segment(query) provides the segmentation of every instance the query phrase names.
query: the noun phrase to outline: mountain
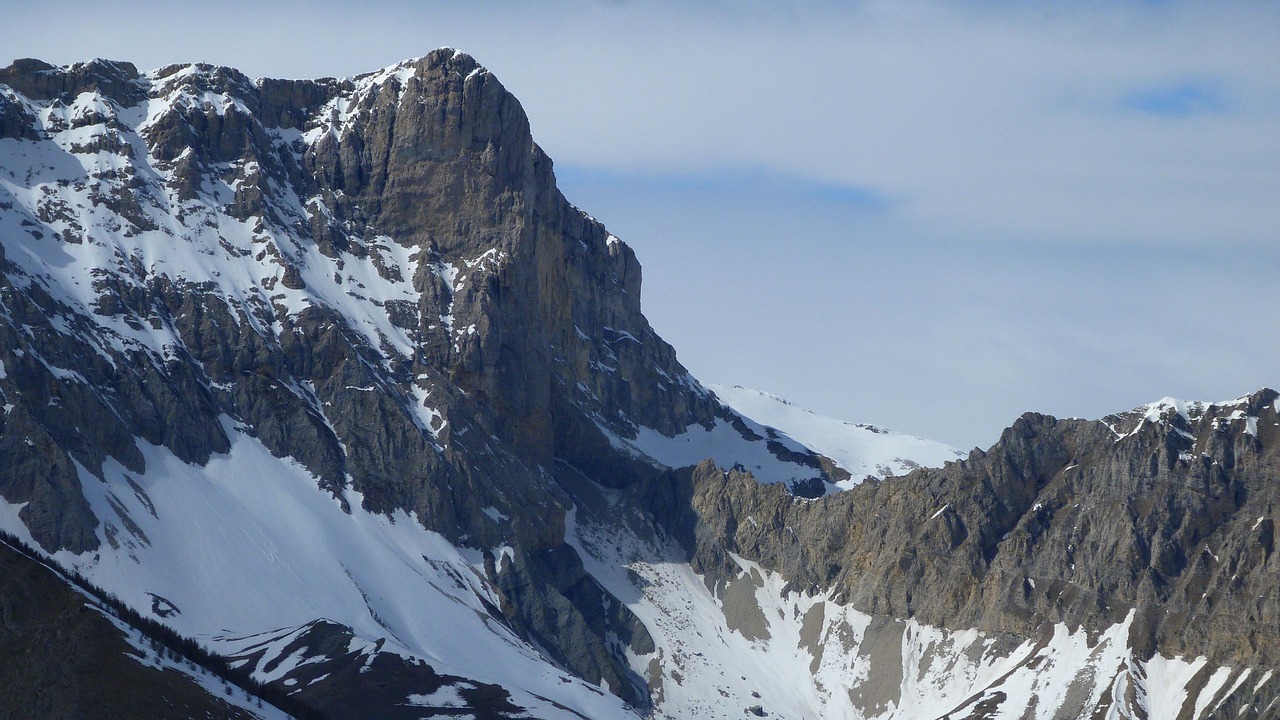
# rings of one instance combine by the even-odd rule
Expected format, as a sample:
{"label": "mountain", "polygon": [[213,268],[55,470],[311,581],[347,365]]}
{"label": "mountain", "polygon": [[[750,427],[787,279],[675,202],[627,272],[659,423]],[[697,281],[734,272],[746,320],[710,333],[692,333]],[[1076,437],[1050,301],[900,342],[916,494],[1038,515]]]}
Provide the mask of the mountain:
{"label": "mountain", "polygon": [[907,435],[871,425],[831,419],[801,408],[780,397],[741,386],[708,385],[718,398],[744,417],[781,432],[796,442],[829,458],[851,477],[835,484],[841,489],[848,489],[866,479],[878,479],[907,473],[919,467],[937,467],[964,457],[964,453],[941,443]]}
{"label": "mountain", "polygon": [[[24,60],[1,72],[5,121],[0,160],[3,433],[0,523],[97,584],[228,656],[253,651],[255,638],[313,634],[319,619],[328,646],[349,635],[350,663],[377,656],[395,672],[426,657],[437,675],[520,692],[509,708],[549,713],[560,705],[595,717],[628,712],[621,701],[582,682],[580,675],[643,708],[649,695],[622,648],[646,643],[644,630],[621,604],[602,614],[605,596],[564,541],[564,517],[572,505],[559,479],[584,475],[617,487],[665,472],[666,467],[627,445],[642,437],[726,436],[754,460],[772,456],[765,443],[691,378],[639,313],[640,268],[630,249],[565,200],[516,100],[468,55],[446,50],[350,81],[252,81],[228,67],[174,66],[143,75],[127,64],[97,61],[64,69]],[[823,481],[820,458],[795,445],[773,460],[775,480]],[[262,677],[277,681],[279,659],[259,657]]]}
{"label": "mountain", "polygon": [[[1280,426],[1280,393],[1267,390],[1224,403],[1188,403],[1168,399],[1097,421],[1061,420],[1030,413],[1018,419],[992,448],[939,469],[923,470],[812,501],[798,501],[737,471],[726,472],[709,464],[681,471],[649,506],[663,528],[691,553],[691,568],[726,601],[744,587],[747,599],[732,602],[741,619],[752,618],[762,646],[811,660],[808,689],[825,704],[814,715],[852,717],[919,717],[1182,718],[1273,717],[1277,707],[1277,565],[1273,550]],[[837,692],[850,688],[851,711]]]}
{"label": "mountain", "polygon": [[[198,644],[314,716],[617,718],[636,717],[1225,717],[1266,713],[1275,699],[1277,572],[1271,554],[1277,396],[1267,390],[1226,405],[1164,404],[1095,422],[1023,416],[992,449],[962,458],[938,444],[818,418],[756,393],[700,385],[640,313],[641,268],[630,248],[562,196],[517,100],[469,55],[448,49],[349,80],[255,80],[227,67],[176,65],[143,74],[128,63],[97,60],[65,67],[21,59],[0,72],[0,526],[54,567]],[[49,654],[72,649],[5,618],[5,630]],[[120,666],[143,693],[154,687],[122,648]],[[252,702],[206,715],[261,714]]]}

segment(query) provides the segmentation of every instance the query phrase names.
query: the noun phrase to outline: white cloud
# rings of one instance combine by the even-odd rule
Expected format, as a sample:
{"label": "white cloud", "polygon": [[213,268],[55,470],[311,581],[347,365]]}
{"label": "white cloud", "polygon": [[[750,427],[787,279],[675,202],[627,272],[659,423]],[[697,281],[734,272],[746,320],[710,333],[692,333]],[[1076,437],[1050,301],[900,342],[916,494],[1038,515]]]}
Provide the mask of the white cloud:
{"label": "white cloud", "polygon": [[[850,3],[712,3],[694,8],[671,2],[600,3],[560,1],[533,6],[483,2],[460,7],[382,1],[355,13],[345,5],[165,4],[111,6],[80,4],[71,11],[30,9],[4,32],[4,47],[67,63],[91,53],[126,56],[146,66],[193,58],[238,65],[252,73],[293,76],[352,75],[448,44],[470,52],[496,72],[529,109],[537,138],[560,164],[666,173],[703,172],[707,168],[763,168],[801,178],[873,189],[900,200],[904,221],[988,237],[1140,242],[1272,242],[1280,231],[1280,216],[1261,200],[1280,196],[1280,56],[1273,47],[1280,34],[1280,6],[1265,2],[967,3],[909,0]],[[1224,101],[1219,111],[1184,118],[1134,111],[1132,97],[1192,82],[1211,83]],[[32,34],[36,20],[46,20],[53,33]]]}

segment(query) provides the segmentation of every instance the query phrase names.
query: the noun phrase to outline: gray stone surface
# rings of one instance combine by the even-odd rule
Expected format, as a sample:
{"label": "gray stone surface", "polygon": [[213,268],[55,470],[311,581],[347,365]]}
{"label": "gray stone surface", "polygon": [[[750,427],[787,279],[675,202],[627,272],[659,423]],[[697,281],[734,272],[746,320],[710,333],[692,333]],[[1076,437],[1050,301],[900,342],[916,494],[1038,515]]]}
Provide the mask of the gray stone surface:
{"label": "gray stone surface", "polygon": [[[230,416],[280,457],[296,458],[332,493],[352,486],[375,513],[405,509],[455,543],[482,549],[511,546],[515,560],[487,564],[504,606],[492,611],[566,667],[644,708],[649,695],[610,635],[643,655],[653,643],[635,617],[591,579],[564,540],[565,514],[588,484],[618,488],[690,551],[690,562],[728,604],[739,632],[762,632],[729,551],[759,562],[803,589],[837,588],[843,600],[887,622],[907,618],[952,628],[980,628],[1003,637],[1032,638],[1056,621],[1097,631],[1136,611],[1132,640],[1146,653],[1206,655],[1220,664],[1280,663],[1280,585],[1274,543],[1278,422],[1273,391],[1255,393],[1242,410],[1256,419],[1256,433],[1232,406],[1153,423],[1122,415],[1095,422],[1024,415],[992,449],[959,462],[811,501],[708,464],[666,473],[614,451],[601,428],[630,438],[639,424],[670,434],[728,415],[687,373],[640,312],[641,269],[632,251],[559,194],[551,161],[533,141],[519,101],[466,54],[440,49],[417,61],[403,78],[360,91],[362,80],[253,80],[230,68],[173,65],[148,78],[127,63],[97,61],[61,68],[26,59],[0,70],[0,138],[39,143],[44,132],[19,96],[65,106],[83,92],[99,92],[108,108],[69,121],[104,129],[96,145],[67,151],[114,153],[126,168],[82,178],[125,234],[158,230],[147,209],[203,199],[200,190],[214,178],[236,188],[217,212],[290,237],[331,257],[381,258],[387,242],[419,254],[413,278],[381,264],[383,277],[410,281],[417,298],[386,303],[385,316],[414,339],[411,358],[372,342],[333,308],[314,306],[295,314],[267,299],[231,304],[211,286],[150,273],[141,258],[123,257],[86,279],[99,297],[90,315],[70,309],[5,255],[27,237],[4,237],[0,251],[0,490],[45,550],[93,551],[99,528],[79,485],[113,459],[137,474],[146,471],[137,440],[163,446],[186,462],[202,464],[231,446],[220,418]],[[20,213],[24,232],[76,245],[95,240],[73,209],[52,197],[30,212],[0,198],[0,213]],[[177,102],[156,116],[134,143],[117,112],[185,89],[236,99],[223,113]],[[264,239],[251,258],[280,271],[260,280],[264,291],[305,287],[299,254]],[[104,317],[138,328],[171,328],[181,343],[162,354],[109,342],[98,323]],[[412,413],[415,389],[428,390],[445,423],[434,438]],[[348,119],[308,144],[300,134],[338,121],[318,113],[339,95],[351,101]],[[893,700],[887,679],[857,703],[876,709]],[[453,265],[466,281],[449,287],[431,265]],[[439,320],[444,313],[476,332],[457,337]],[[824,458],[793,458],[840,477]],[[299,214],[296,199],[313,200],[315,212]],[[487,250],[502,254],[503,262],[478,262]]]}

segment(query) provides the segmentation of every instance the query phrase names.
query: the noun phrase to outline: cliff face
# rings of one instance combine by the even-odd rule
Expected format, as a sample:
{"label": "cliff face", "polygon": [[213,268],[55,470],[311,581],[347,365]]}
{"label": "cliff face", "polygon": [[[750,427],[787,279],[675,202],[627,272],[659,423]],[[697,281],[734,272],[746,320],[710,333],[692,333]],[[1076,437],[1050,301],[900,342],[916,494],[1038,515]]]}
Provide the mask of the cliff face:
{"label": "cliff face", "polygon": [[[724,718],[765,709],[781,717],[1017,716],[1037,702],[1054,718],[1121,707],[1163,718],[1143,693],[1166,680],[1218,712],[1267,707],[1276,697],[1263,677],[1280,652],[1273,531],[1278,421],[1273,391],[1218,406],[1159,405],[1095,422],[1023,416],[992,449],[943,468],[859,484],[833,461],[727,408],[690,377],[639,311],[641,270],[630,248],[566,201],[517,101],[469,56],[447,49],[352,80],[253,80],[230,68],[185,64],[143,74],[127,63],[97,61],[62,68],[26,59],[0,71],[0,526],[224,655],[246,661],[258,677],[329,712],[413,716],[421,706],[499,717],[627,717],[634,711]],[[1042,672],[1049,657],[1083,642],[1088,659],[1069,672]],[[1212,665],[1176,666],[1177,656],[1205,656]],[[1003,662],[1032,678],[1015,689]]]}
{"label": "cliff face", "polygon": [[[216,418],[225,414],[243,421],[275,454],[297,458],[333,489],[351,483],[375,510],[414,509],[447,535],[502,539],[476,509],[495,506],[550,543],[557,533],[522,517],[535,500],[490,498],[471,475],[508,475],[515,493],[537,492],[527,466],[609,454],[596,422],[627,435],[639,424],[671,435],[712,418],[718,406],[688,376],[639,312],[640,269],[632,251],[558,193],[549,159],[533,144],[520,104],[468,55],[445,50],[355,81],[253,81],[228,68],[177,65],[143,77],[127,64],[98,61],[64,70],[25,60],[0,73],[11,139],[45,138],[28,153],[16,143],[4,166],[23,197],[8,188],[4,299],[9,439],[49,434],[42,454],[13,447],[9,465],[39,463],[27,472],[6,474],[6,484],[48,478],[43,487],[4,487],[45,548],[91,549],[94,523],[74,501],[72,459],[95,473],[108,455],[140,471],[134,436],[171,449],[186,461],[201,463],[229,446]],[[494,460],[480,459],[468,443],[494,446]]]}
{"label": "cliff face", "polygon": [[[1058,626],[1095,633],[1123,624],[1135,658],[1202,657],[1214,664],[1260,670],[1280,663],[1280,568],[1274,555],[1274,509],[1280,501],[1280,418],[1275,391],[1265,390],[1229,403],[1205,404],[1165,401],[1098,421],[1064,420],[1029,413],[1018,420],[991,449],[940,469],[924,470],[816,500],[800,500],[738,472],[726,472],[708,464],[673,474],[644,501],[665,528],[688,549],[692,564],[721,595],[743,575],[738,555],[778,572],[793,589],[810,593],[835,592],[838,600],[869,614],[953,629],[976,628],[997,637],[1036,638]],[[1268,686],[1257,699],[1237,698],[1232,708],[1271,706],[1276,692]]]}
{"label": "cliff face", "polygon": [[297,461],[343,504],[351,489],[373,513],[407,512],[452,541],[477,548],[514,547],[511,579],[501,580],[509,620],[575,671],[607,682],[640,705],[630,675],[561,590],[588,582],[573,555],[563,556],[565,497],[547,471],[584,472],[610,484],[627,484],[656,471],[613,450],[601,427],[627,438],[641,425],[671,436],[726,412],[686,372],[639,312],[641,270],[631,249],[566,201],[556,188],[551,162],[533,142],[520,104],[469,56],[444,50],[352,81],[254,81],[229,68],[188,64],[142,75],[130,64],[101,61],[61,68],[26,59],[0,71],[0,208],[4,242],[0,252],[0,387],[6,411],[0,421],[0,492],[44,550],[87,554],[130,528],[126,518],[101,518],[86,499],[88,478],[106,479],[115,462],[134,475],[146,474],[145,445],[157,446],[198,467],[231,449],[228,420],[283,459]]}

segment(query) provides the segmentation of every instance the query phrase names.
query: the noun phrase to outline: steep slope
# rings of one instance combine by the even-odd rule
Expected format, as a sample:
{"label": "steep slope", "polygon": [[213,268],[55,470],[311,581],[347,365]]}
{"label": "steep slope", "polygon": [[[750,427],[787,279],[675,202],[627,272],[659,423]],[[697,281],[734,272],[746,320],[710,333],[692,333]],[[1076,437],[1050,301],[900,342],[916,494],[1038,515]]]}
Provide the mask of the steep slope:
{"label": "steep slope", "polygon": [[847,489],[867,479],[878,479],[907,473],[919,467],[937,467],[964,457],[964,453],[940,443],[891,431],[871,425],[837,420],[818,415],[771,394],[739,386],[707,385],[708,389],[737,413],[762,425],[773,428],[800,444],[829,458],[851,477],[835,484],[841,489]]}
{"label": "steep slope", "polygon": [[116,618],[93,598],[74,591],[65,578],[0,540],[0,659],[0,718],[108,717],[153,718],[191,717],[236,719],[288,720],[289,716],[187,662],[182,662]]}
{"label": "steep slope", "polygon": [[800,446],[773,449],[690,377],[640,314],[640,269],[631,250],[559,195],[550,161],[533,142],[519,102],[469,56],[447,49],[351,80],[255,81],[230,68],[181,64],[143,75],[127,63],[97,61],[61,68],[26,59],[0,71],[0,503],[0,524],[132,603],[226,652],[242,652],[245,636],[286,635],[324,619],[352,635],[349,651],[364,642],[399,673],[407,665],[515,694],[511,712],[609,717],[630,711],[576,675],[643,709],[649,693],[626,659],[649,644],[643,626],[589,577],[564,539],[565,475],[623,488],[665,472],[665,464],[632,448],[641,437],[679,443],[709,432],[733,439],[724,464],[769,457],[778,481],[826,482],[825,462]]}

